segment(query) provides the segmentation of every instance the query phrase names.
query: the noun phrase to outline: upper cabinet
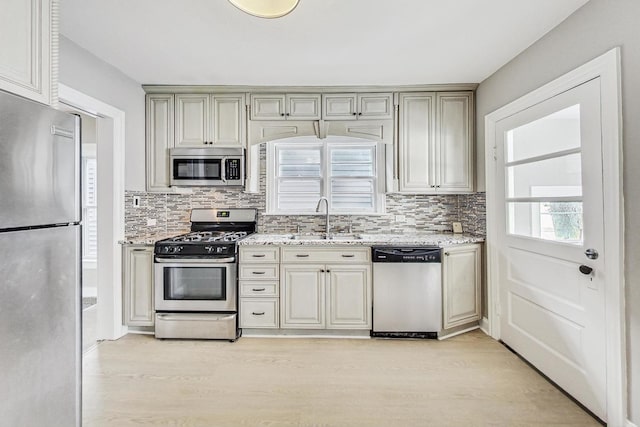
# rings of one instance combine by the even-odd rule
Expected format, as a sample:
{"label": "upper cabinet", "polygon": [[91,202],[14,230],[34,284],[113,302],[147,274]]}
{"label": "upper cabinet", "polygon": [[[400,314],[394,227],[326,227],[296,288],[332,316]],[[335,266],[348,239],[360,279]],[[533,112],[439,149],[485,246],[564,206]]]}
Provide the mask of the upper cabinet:
{"label": "upper cabinet", "polygon": [[473,192],[473,92],[415,92],[413,93],[401,93],[399,97],[399,192],[430,194],[463,193]]}
{"label": "upper cabinet", "polygon": [[[387,92],[354,92],[337,92],[335,87],[316,87],[291,89],[305,92],[273,92],[282,88],[255,88],[255,93],[241,93],[247,87],[187,87],[147,86],[147,191],[166,191],[170,189],[169,164],[169,152],[170,148],[219,147],[251,148],[247,154],[248,185],[249,191],[257,191],[255,184],[259,175],[257,144],[279,138],[306,135],[315,135],[321,138],[331,135],[351,136],[384,142],[386,146],[386,160],[385,171],[387,182],[393,182],[393,164],[397,165],[398,191],[402,193],[423,194],[452,194],[473,192],[474,174],[473,132],[474,104],[472,87],[456,86],[450,91],[427,92],[412,88],[403,88],[404,92],[393,92],[393,87],[386,87]],[[246,143],[250,129],[251,143]],[[246,115],[250,106],[250,118]]]}
{"label": "upper cabinet", "polygon": [[219,95],[201,94],[177,94],[175,98],[176,117],[175,126],[175,147],[198,147],[207,146],[230,147],[244,147],[245,118],[244,94],[223,94]]}
{"label": "upper cabinet", "polygon": [[57,102],[56,86],[55,77],[57,73],[57,61],[52,61],[57,55],[58,36],[57,31],[57,9],[58,5],[57,0],[3,0],[0,16],[0,89],[49,105]]}
{"label": "upper cabinet", "polygon": [[253,94],[251,97],[251,120],[319,120],[321,117],[321,94]]}
{"label": "upper cabinet", "polygon": [[343,94],[327,94],[323,95],[323,120],[381,120],[393,118],[393,97],[392,93],[345,93]]}
{"label": "upper cabinet", "polygon": [[170,180],[169,149],[174,147],[174,102],[175,96],[172,94],[150,94],[146,96],[146,185],[148,191],[160,191],[168,189],[170,184]]}

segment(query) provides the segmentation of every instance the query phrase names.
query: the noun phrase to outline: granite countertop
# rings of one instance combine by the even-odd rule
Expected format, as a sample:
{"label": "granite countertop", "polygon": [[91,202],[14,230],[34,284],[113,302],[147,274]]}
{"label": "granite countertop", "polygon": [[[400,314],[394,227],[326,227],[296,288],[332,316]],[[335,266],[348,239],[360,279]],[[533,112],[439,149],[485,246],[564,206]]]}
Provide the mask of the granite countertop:
{"label": "granite countertop", "polygon": [[293,234],[271,234],[255,233],[239,241],[238,245],[287,245],[310,246],[342,245],[359,246],[388,245],[395,245],[404,246],[415,245],[436,246],[443,247],[464,244],[484,242],[486,237],[467,234],[439,233],[397,234],[349,234],[345,235],[337,234],[332,240],[318,239],[316,235],[299,235],[300,238],[292,239]]}
{"label": "granite countertop", "polygon": [[132,245],[153,246],[157,241],[176,236],[179,233],[168,233],[162,234],[153,234],[141,236],[131,237],[127,239],[119,240],[118,243],[122,245]]}

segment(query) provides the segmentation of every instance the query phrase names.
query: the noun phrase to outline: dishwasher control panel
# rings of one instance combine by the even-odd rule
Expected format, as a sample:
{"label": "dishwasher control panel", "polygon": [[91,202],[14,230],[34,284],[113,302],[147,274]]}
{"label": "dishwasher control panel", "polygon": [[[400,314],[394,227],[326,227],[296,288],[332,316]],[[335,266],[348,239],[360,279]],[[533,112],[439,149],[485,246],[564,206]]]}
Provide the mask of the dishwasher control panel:
{"label": "dishwasher control panel", "polygon": [[372,262],[409,263],[441,263],[441,249],[437,247],[372,247]]}

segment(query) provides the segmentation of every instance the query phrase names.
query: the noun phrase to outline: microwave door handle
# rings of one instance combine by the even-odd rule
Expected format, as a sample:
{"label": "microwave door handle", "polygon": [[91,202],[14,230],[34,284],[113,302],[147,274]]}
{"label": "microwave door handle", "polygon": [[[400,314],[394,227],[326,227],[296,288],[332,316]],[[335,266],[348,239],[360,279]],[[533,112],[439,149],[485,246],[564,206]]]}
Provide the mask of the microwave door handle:
{"label": "microwave door handle", "polygon": [[222,157],[221,160],[221,171],[220,175],[221,177],[221,181],[226,184],[227,180],[226,179],[226,169],[227,157]]}

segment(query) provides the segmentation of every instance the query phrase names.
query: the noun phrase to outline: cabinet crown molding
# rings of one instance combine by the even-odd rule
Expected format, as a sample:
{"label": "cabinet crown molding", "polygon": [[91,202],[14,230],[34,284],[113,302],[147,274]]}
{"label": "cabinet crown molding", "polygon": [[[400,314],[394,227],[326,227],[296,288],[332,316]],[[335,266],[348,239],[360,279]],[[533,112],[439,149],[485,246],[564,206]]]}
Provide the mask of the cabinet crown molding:
{"label": "cabinet crown molding", "polygon": [[356,86],[260,86],[238,85],[159,85],[143,84],[142,87],[147,94],[162,93],[187,93],[191,94],[206,93],[237,93],[241,92],[260,93],[318,93],[323,94],[352,92],[356,93],[395,92],[418,92],[459,91],[475,91],[478,86],[478,83],[459,83],[457,84],[434,84],[412,85]]}

